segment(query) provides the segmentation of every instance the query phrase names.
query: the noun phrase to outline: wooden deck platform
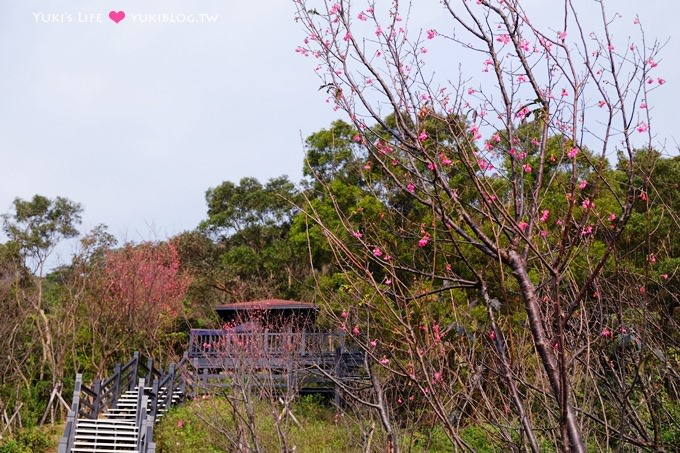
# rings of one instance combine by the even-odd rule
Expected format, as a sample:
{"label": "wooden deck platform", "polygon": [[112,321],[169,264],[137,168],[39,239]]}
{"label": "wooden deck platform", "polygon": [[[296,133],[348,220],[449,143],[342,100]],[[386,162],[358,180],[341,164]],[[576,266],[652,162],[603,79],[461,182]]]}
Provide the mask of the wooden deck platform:
{"label": "wooden deck platform", "polygon": [[192,329],[187,354],[197,372],[195,379],[209,385],[229,385],[230,381],[247,377],[253,385],[266,385],[270,387],[283,387],[292,386],[299,390],[333,387],[333,379],[361,379],[365,372],[365,359],[363,351],[348,347],[344,333],[314,332],[307,331],[297,332],[241,332],[219,329]]}

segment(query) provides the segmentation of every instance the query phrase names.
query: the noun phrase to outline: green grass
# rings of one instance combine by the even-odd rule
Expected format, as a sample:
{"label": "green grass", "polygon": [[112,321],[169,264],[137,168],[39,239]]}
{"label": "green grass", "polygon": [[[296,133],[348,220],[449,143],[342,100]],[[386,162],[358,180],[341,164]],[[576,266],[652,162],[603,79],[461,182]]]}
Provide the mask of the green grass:
{"label": "green grass", "polygon": [[[223,453],[237,451],[254,451],[252,439],[248,432],[243,430],[246,423],[238,418],[247,416],[244,407],[240,406],[236,412],[224,397],[212,397],[187,403],[173,409],[154,429],[154,436],[159,453],[191,452],[202,453]],[[369,411],[354,415],[339,413],[329,404],[313,396],[306,396],[295,402],[291,408],[292,416],[282,422],[288,449],[301,453],[347,453],[362,452],[370,436],[371,451],[379,452],[385,451],[387,439],[377,419]],[[412,453],[445,453],[455,451],[444,430],[439,426],[421,427],[416,430],[407,428],[407,420],[402,420],[405,424],[400,429],[399,442],[401,451]],[[285,451],[277,433],[274,420],[281,412],[281,405],[258,400],[254,406],[256,431],[254,435],[262,452]],[[492,453],[504,450],[493,442],[499,440],[494,435],[494,426],[469,426],[458,432],[463,441],[476,451]],[[235,442],[240,427],[244,443],[240,446]]]}
{"label": "green grass", "polygon": [[[262,451],[281,451],[283,445],[276,428],[275,418],[281,414],[282,407],[277,401],[274,405],[264,401],[258,401],[254,404],[256,433],[250,434],[246,427],[247,423],[239,417],[247,417],[245,407],[241,405],[235,411],[225,398],[213,397],[188,403],[174,409],[164,417],[154,430],[154,436],[159,453],[185,452],[189,451],[199,453],[219,453],[237,450],[239,437],[245,444],[243,450],[253,449],[255,437]],[[305,397],[294,404],[289,415],[284,414],[280,423],[289,448],[301,453],[348,452],[355,452],[362,443],[362,436],[359,424],[312,397]]]}

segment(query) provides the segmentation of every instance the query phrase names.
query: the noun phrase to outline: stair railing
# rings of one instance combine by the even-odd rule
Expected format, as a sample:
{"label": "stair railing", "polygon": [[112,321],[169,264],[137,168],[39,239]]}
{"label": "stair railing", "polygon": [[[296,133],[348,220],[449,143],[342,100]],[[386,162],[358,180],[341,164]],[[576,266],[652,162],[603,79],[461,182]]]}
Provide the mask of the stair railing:
{"label": "stair railing", "polygon": [[138,383],[137,398],[137,407],[135,425],[137,429],[137,451],[140,453],[155,453],[155,444],[153,441],[153,419],[146,413],[149,406],[149,397],[145,391],[145,379],[141,378]]}
{"label": "stair railing", "polygon": [[143,360],[138,352],[135,352],[131,360],[123,365],[117,364],[114,371],[113,375],[105,379],[95,380],[91,388],[82,383],[82,374],[78,375],[74,392],[73,406],[77,417],[95,419],[99,417],[104,409],[116,407],[118,399],[124,391],[133,390],[138,383],[138,379],[143,378],[149,382],[161,377],[162,373],[154,367],[152,359]]}
{"label": "stair railing", "polygon": [[172,405],[174,396],[176,391],[180,392],[184,398],[191,398],[193,395],[193,385],[189,376],[195,375],[191,370],[192,364],[186,352],[178,363],[170,365],[166,374],[154,381],[153,387],[151,391],[150,412],[150,419],[155,422],[158,412],[162,408],[167,409]]}
{"label": "stair railing", "polygon": [[58,453],[67,453],[71,451],[74,445],[76,431],[77,427],[80,403],[80,397],[82,382],[82,374],[77,374],[74,388],[72,404],[67,416],[66,424],[64,434],[59,440],[58,449]]}
{"label": "stair railing", "polygon": [[153,441],[153,423],[149,418],[145,418],[142,423],[139,429],[137,449],[138,453],[156,453],[156,445]]}

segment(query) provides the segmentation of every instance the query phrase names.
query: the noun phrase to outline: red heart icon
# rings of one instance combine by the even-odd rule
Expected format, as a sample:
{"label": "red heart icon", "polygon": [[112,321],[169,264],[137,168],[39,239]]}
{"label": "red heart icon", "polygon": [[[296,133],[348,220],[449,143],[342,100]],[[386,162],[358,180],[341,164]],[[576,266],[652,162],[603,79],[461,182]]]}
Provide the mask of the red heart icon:
{"label": "red heart icon", "polygon": [[109,14],[109,18],[117,24],[125,18],[126,16],[124,11],[110,11]]}

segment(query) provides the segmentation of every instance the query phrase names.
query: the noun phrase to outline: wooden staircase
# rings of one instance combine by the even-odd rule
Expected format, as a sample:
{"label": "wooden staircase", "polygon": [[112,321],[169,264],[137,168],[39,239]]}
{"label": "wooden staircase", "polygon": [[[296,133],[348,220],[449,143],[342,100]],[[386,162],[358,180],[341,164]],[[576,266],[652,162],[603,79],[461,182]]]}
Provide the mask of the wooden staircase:
{"label": "wooden staircase", "polygon": [[[68,417],[64,435],[59,442],[58,453],[105,453],[122,452],[155,453],[155,444],[152,439],[153,426],[171,407],[184,399],[185,389],[181,374],[177,373],[174,365],[170,367],[167,373],[163,374],[154,369],[150,360],[145,367],[141,364],[137,353],[128,364],[116,367],[116,371],[112,377],[102,381],[96,381],[92,389],[82,384],[82,375],[77,376],[72,406]],[[151,382],[152,386],[145,386],[145,382]]]}
{"label": "wooden staircase", "polygon": [[[114,452],[137,452],[138,430],[136,423],[139,410],[139,388],[123,392],[118,399],[115,407],[109,408],[102,413],[98,419],[79,418],[75,433],[74,444],[71,452],[76,453],[99,452],[103,453]],[[158,421],[169,408],[166,403],[167,388],[162,388],[158,394],[160,403],[157,408],[157,413],[154,422]],[[170,406],[182,400],[182,392],[176,388],[170,398]],[[150,398],[143,398],[146,405],[145,409],[147,416],[151,416]],[[153,391],[153,387],[146,387],[143,392],[147,396]]]}

